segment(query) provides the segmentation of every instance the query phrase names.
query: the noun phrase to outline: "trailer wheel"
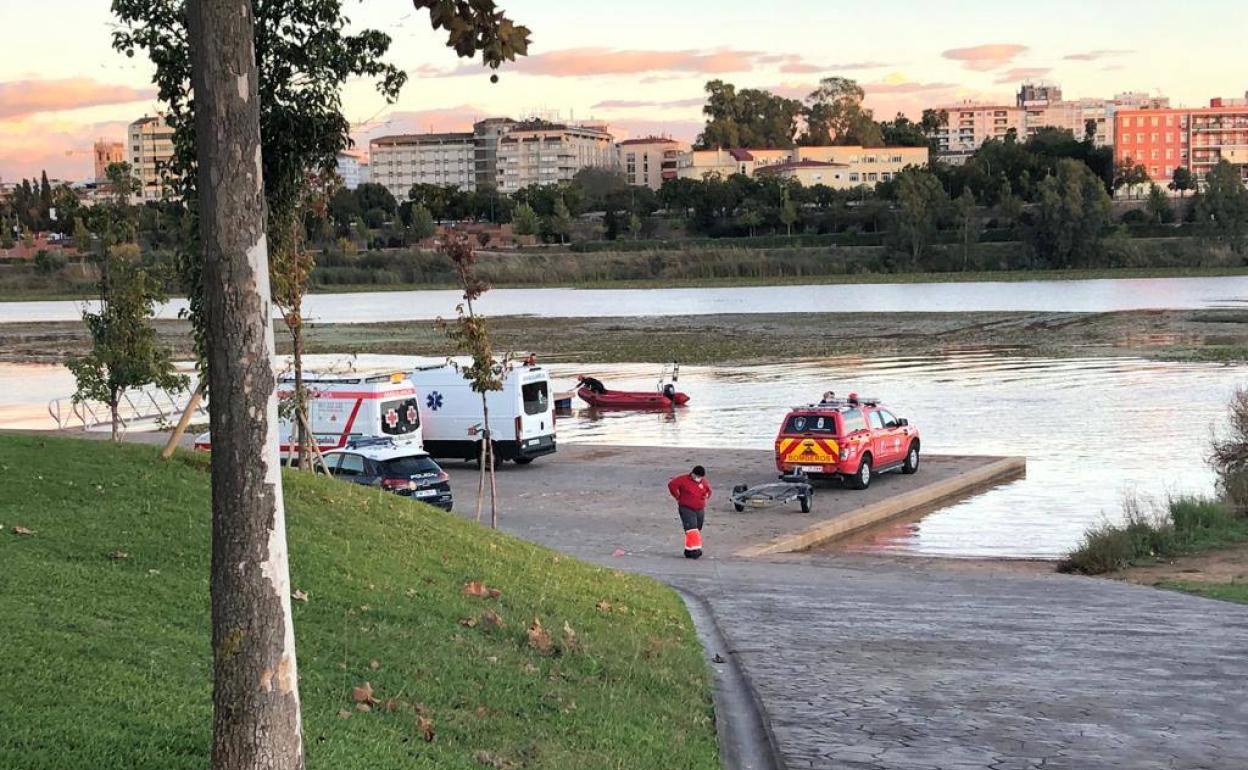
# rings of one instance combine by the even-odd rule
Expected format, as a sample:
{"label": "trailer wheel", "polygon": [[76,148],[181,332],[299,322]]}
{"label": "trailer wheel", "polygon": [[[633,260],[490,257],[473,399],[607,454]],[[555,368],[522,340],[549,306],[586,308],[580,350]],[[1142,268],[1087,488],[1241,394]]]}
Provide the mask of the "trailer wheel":
{"label": "trailer wheel", "polygon": [[813,489],[808,492],[800,496],[799,497],[800,508],[803,513],[808,513],[812,510],[813,496]]}
{"label": "trailer wheel", "polygon": [[[734,485],[732,492],[734,497],[748,490],[748,485],[743,484]],[[733,507],[738,512],[743,512],[745,507],[742,503],[738,502],[734,498]]]}

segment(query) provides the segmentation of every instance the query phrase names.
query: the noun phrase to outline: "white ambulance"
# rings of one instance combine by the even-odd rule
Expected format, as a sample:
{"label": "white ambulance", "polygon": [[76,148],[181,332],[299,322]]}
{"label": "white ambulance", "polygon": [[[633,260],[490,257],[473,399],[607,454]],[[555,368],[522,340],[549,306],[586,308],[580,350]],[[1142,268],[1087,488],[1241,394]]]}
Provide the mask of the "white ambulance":
{"label": "white ambulance", "polygon": [[[322,452],[346,447],[350,442],[368,438],[389,438],[398,444],[422,452],[421,416],[415,388],[403,372],[386,371],[366,373],[304,373],[304,384],[309,393],[308,410],[309,426]],[[279,423],[282,460],[288,460],[295,451],[298,439],[294,420],[284,416]],[[294,377],[283,374],[278,377],[277,390],[279,400],[284,401],[294,393]],[[196,438],[195,449],[211,450],[210,435],[206,433]]]}
{"label": "white ambulance", "polygon": [[[527,465],[537,457],[556,452],[554,408],[548,372],[538,365],[510,361],[504,366],[502,390],[486,393],[496,458]],[[481,451],[481,429],[483,418],[481,395],[472,390],[470,383],[455,365],[442,360],[418,363],[408,377],[421,394],[419,401],[422,435],[426,452],[436,458],[479,459]]]}

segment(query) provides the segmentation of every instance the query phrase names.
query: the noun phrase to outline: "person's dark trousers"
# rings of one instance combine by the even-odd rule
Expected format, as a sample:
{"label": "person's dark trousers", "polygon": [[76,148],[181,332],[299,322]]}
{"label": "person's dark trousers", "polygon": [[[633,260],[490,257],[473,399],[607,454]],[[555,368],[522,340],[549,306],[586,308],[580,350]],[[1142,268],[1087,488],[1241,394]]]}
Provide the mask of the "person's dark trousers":
{"label": "person's dark trousers", "polygon": [[705,510],[694,510],[685,506],[678,505],[678,511],[682,524],[683,529],[687,531],[692,529],[701,530],[704,524]]}

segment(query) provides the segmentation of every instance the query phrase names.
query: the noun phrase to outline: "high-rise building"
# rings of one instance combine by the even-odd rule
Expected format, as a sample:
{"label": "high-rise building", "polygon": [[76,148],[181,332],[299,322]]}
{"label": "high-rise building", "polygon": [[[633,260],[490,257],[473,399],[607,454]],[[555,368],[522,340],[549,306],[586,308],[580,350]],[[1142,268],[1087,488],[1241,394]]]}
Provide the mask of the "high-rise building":
{"label": "high-rise building", "polygon": [[125,143],[118,141],[97,140],[94,144],[94,181],[100,183],[107,180],[107,169],[110,164],[126,162]]}
{"label": "high-rise building", "polygon": [[173,155],[173,130],[163,115],[142,117],[129,125],[126,151],[131,165],[132,174],[138,182],[138,190],[133,197],[140,202],[160,200],[172,194],[174,180],[170,175],[168,167]]}
{"label": "high-rise building", "polygon": [[649,187],[656,190],[660,188],[663,182],[677,177],[680,156],[690,150],[689,144],[666,137],[651,136],[622,141],[617,145],[618,165],[630,185]]}
{"label": "high-rise building", "polygon": [[499,140],[517,123],[513,119],[504,117],[486,118],[474,124],[474,150],[476,185],[478,189],[498,186],[498,152]]}
{"label": "high-rise building", "polygon": [[[1051,127],[1069,131],[1076,139],[1084,139],[1091,128],[1093,141],[1096,146],[1108,146],[1113,144],[1113,122],[1115,113],[1120,109],[1156,109],[1170,106],[1166,97],[1154,97],[1145,93],[1131,92],[1117,94],[1112,99],[1090,98],[1074,100],[1051,100],[1036,99],[1023,103],[1020,91],[1020,105],[1024,110],[1025,138],[1030,138],[1042,129]],[[1055,92],[1060,96],[1060,89]]]}
{"label": "high-rise building", "polygon": [[498,189],[505,193],[511,193],[530,185],[546,185],[569,181],[581,168],[592,167],[613,168],[616,162],[613,137],[602,123],[566,124],[535,119],[513,124],[499,139],[497,155],[498,171]]}
{"label": "high-rise building", "polygon": [[1025,109],[1016,105],[998,104],[994,105],[965,102],[958,104],[935,108],[947,116],[946,124],[935,132],[938,156],[947,162],[956,164],[965,162],[988,139],[1004,140],[1011,132],[1021,139],[1025,129]]}
{"label": "high-rise building", "polygon": [[400,201],[407,200],[410,189],[417,184],[429,184],[443,186],[455,186],[465,190],[476,189],[475,141],[473,132],[444,132],[440,133],[396,135],[374,138],[370,143],[370,171],[373,182],[383,185]]}
{"label": "high-rise building", "polygon": [[1172,179],[1175,168],[1186,167],[1199,183],[1215,165],[1224,160],[1239,167],[1241,175],[1248,181],[1248,99],[1213,99],[1206,108],[1122,109],[1115,114],[1115,162],[1121,164],[1131,163],[1143,165],[1153,181],[1163,185]]}

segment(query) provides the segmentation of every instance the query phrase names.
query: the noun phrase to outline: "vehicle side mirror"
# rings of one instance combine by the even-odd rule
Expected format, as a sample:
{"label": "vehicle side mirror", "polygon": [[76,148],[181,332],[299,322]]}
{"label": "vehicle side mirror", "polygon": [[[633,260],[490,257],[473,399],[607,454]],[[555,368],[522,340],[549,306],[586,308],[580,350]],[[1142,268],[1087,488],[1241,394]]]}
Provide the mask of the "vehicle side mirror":
{"label": "vehicle side mirror", "polygon": [[904,418],[898,418],[896,421],[896,427],[903,427],[908,426],[908,419]]}

